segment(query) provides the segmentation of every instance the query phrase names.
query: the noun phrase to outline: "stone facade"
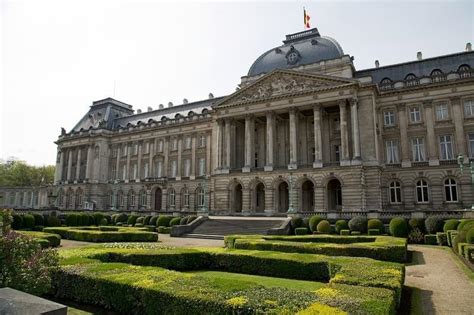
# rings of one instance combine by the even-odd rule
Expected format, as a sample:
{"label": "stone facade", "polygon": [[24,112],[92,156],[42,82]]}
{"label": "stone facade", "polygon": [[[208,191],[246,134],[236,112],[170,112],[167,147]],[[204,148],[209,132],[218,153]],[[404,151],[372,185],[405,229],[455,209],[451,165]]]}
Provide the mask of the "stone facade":
{"label": "stone facade", "polygon": [[[191,103],[184,99],[183,104],[135,113],[130,105],[111,99],[94,102],[89,111],[69,133],[63,131],[56,142],[58,146],[55,182],[56,205],[61,209],[80,209],[84,208],[163,211],[195,211],[206,209],[215,214],[241,213],[270,215],[292,211],[303,213],[323,211],[413,210],[420,211],[470,208],[474,201],[473,185],[468,164],[474,154],[474,56],[469,44],[465,52],[382,67],[356,71],[352,60],[333,39],[322,37],[314,30],[288,35],[283,45],[259,57],[234,94]],[[465,163],[464,173],[460,169],[459,162]],[[333,43],[333,50],[326,50],[328,43]],[[272,68],[277,62],[284,65]],[[326,48],[318,48],[323,42]]]}

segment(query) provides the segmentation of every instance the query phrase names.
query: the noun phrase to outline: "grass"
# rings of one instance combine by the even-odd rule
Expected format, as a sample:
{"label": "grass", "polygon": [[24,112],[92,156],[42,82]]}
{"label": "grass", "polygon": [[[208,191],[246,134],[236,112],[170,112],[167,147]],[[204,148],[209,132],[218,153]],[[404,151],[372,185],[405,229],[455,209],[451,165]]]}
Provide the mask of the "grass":
{"label": "grass", "polygon": [[313,281],[293,280],[281,278],[253,275],[249,275],[236,273],[217,271],[190,271],[189,273],[194,274],[212,281],[223,283],[224,285],[240,282],[252,284],[252,286],[259,285],[270,288],[274,287],[278,287],[308,291],[313,291],[326,286],[322,283]]}

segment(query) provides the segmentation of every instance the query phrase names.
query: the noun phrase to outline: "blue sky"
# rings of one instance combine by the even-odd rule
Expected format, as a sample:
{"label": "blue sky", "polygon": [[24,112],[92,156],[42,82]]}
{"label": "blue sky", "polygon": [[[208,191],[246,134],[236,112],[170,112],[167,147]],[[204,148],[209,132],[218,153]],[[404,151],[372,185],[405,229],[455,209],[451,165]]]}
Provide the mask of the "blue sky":
{"label": "blue sky", "polygon": [[194,101],[206,98],[210,91],[216,96],[232,93],[255,59],[268,49],[280,45],[285,35],[303,30],[303,5],[311,17],[311,27],[317,27],[323,36],[330,36],[338,41],[346,54],[353,56],[356,69],[372,68],[376,59],[383,65],[415,60],[417,51],[422,51],[424,58],[463,51],[467,42],[474,42],[474,6],[472,1],[319,1],[307,2],[229,1],[199,2],[123,1],[54,1],[0,0],[1,25],[0,52],[1,61],[0,84],[0,158],[14,156],[36,165],[55,163],[56,150],[55,141],[60,132],[60,126],[70,130],[86,112],[93,101],[114,95],[115,81],[115,98],[130,104],[136,109],[157,108],[160,103],[181,103],[183,98]]}

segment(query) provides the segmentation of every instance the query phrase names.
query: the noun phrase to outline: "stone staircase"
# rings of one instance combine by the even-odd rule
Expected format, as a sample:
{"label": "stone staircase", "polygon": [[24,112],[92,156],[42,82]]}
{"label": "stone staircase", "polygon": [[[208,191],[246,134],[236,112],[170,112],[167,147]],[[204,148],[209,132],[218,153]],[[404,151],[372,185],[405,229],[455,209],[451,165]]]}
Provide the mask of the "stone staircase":
{"label": "stone staircase", "polygon": [[279,219],[273,218],[250,218],[228,217],[220,217],[218,218],[210,218],[199,225],[189,234],[184,234],[183,237],[210,239],[216,239],[220,240],[224,239],[224,236],[234,234],[266,234],[269,229],[280,227],[284,221],[284,218]]}

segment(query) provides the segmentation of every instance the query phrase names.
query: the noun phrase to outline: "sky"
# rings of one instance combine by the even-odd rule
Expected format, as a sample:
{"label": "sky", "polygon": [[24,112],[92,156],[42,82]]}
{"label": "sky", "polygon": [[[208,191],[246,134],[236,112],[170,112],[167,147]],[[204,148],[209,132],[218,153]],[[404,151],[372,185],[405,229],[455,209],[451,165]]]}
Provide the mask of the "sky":
{"label": "sky", "polygon": [[422,52],[424,58],[464,51],[467,42],[474,42],[474,1],[271,1],[216,1],[212,2],[105,0],[58,1],[38,0],[0,0],[0,160],[13,156],[34,165],[54,164],[57,149],[55,143],[62,127],[69,131],[86,113],[93,102],[110,96],[132,105],[134,109],[158,108],[158,104],[181,104],[184,97],[191,102],[206,99],[211,92],[216,96],[228,95],[233,92],[256,58],[267,50],[280,45],[286,34],[303,31],[303,6],[311,18],[311,27],[317,27],[322,36],[330,36],[338,41],[346,54],[353,56],[356,69],[373,68],[375,60],[380,60],[380,66],[414,60],[418,51]]}

